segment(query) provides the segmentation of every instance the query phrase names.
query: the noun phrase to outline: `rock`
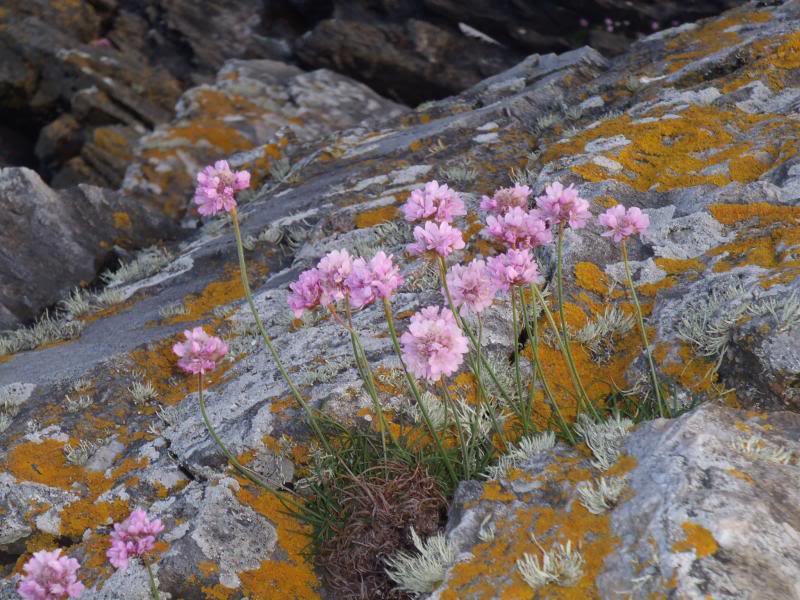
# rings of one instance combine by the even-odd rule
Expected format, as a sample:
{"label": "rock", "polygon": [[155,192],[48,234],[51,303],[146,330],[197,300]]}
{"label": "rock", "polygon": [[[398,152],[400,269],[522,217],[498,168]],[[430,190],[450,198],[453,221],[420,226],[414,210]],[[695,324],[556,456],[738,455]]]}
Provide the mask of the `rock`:
{"label": "rock", "polygon": [[112,246],[138,246],[156,237],[160,218],[144,204],[127,201],[118,194],[91,186],[81,186],[59,192],[52,190],[32,171],[26,168],[0,168],[0,234],[3,247],[14,252],[5,252],[0,260],[0,271],[3,283],[0,287],[0,329],[10,329],[33,319],[44,309],[61,300],[64,290],[81,282],[89,283],[94,280],[99,270],[114,257]]}
{"label": "rock", "polygon": [[[623,443],[623,456],[606,476],[626,475],[627,489],[612,512],[591,517],[576,500],[576,483],[599,476],[585,447],[557,445],[505,481],[462,484],[446,535],[474,554],[452,568],[440,597],[491,598],[502,587],[524,598],[533,595],[513,570],[521,553],[540,554],[528,531],[547,549],[561,532],[581,547],[586,569],[577,587],[554,590],[582,598],[655,595],[736,597],[740,590],[759,597],[790,597],[796,594],[797,497],[797,363],[798,229],[798,70],[797,3],[765,6],[750,4],[714,19],[653,34],[610,62],[591,48],[533,56],[451,98],[380,119],[396,106],[369,95],[349,80],[332,79],[344,99],[333,109],[330,72],[302,74],[287,66],[241,60],[223,68],[215,83],[195,87],[178,102],[179,117],[143,140],[125,177],[140,204],[168,197],[177,213],[185,207],[194,170],[218,156],[252,168],[255,187],[238,198],[256,306],[288,368],[312,406],[355,427],[375,423],[342,327],[319,314],[297,322],[286,307],[287,285],[326,252],[340,247],[370,255],[380,247],[393,254],[407,281],[393,302],[401,333],[414,310],[444,301],[427,264],[404,251],[412,230],[397,214],[411,190],[434,178],[462,191],[471,215],[457,224],[467,232],[468,246],[455,260],[491,251],[480,236],[479,196],[518,179],[539,193],[553,180],[575,185],[597,214],[615,202],[643,207],[651,218],[650,231],[627,246],[657,368],[676,419],[640,423]],[[210,377],[205,394],[210,419],[235,454],[264,477],[296,485],[316,448],[304,418],[256,333],[241,288],[231,227],[225,217],[208,222],[151,268],[109,288],[125,300],[84,319],[81,335],[65,343],[9,355],[0,361],[0,391],[16,389],[0,435],[0,501],[10,541],[1,556],[3,594],[17,583],[19,566],[32,550],[59,545],[82,562],[88,598],[128,598],[145,579],[140,565],[116,574],[103,562],[111,524],[139,505],[165,520],[165,536],[153,557],[162,591],[175,597],[288,598],[330,595],[303,553],[310,532],[286,512],[276,497],[236,478],[202,426],[195,380],[178,372],[171,348],[186,327],[203,326],[231,344],[231,355]],[[630,314],[619,250],[594,223],[565,237],[566,323],[577,332],[612,308]],[[591,401],[641,415],[652,397],[641,340],[636,330],[619,327],[612,334],[572,346]],[[372,305],[353,318],[381,387],[381,402],[402,420],[410,402],[396,382],[400,366],[388,345],[381,307]],[[498,300],[486,316],[485,345],[501,365],[511,352],[508,300]],[[545,373],[559,383],[569,379],[558,350],[543,340],[538,347]],[[64,444],[81,440],[98,448],[86,467],[67,461]],[[537,252],[543,280],[552,288],[556,252],[547,246]],[[573,396],[559,384],[555,393],[568,420],[578,418]],[[137,401],[130,390],[136,381],[152,383],[156,397]],[[535,401],[536,426],[548,427],[549,406]],[[480,506],[498,513],[482,529],[486,541],[476,542],[485,516],[472,510]],[[373,101],[373,120],[360,121],[359,105]],[[210,548],[235,549],[219,564]],[[290,164],[274,161],[274,143]],[[204,121],[216,106],[224,118]]]}
{"label": "rock", "polygon": [[464,36],[423,21],[411,19],[402,24],[375,24],[337,19],[322,22],[298,42],[297,53],[303,64],[315,67],[323,66],[361,79],[384,95],[415,105],[432,98],[439,98],[456,93],[477,83],[482,79],[513,65],[522,56],[502,48]]}
{"label": "rock", "polygon": [[[542,550],[568,542],[583,555],[584,563],[579,581],[561,589],[550,583],[539,591],[542,596],[560,589],[583,597],[613,598],[622,593],[634,599],[654,597],[713,598],[756,597],[775,600],[797,596],[795,549],[800,548],[800,515],[797,510],[800,469],[794,460],[785,465],[743,448],[750,439],[758,439],[761,448],[779,449],[797,456],[800,415],[780,412],[758,415],[707,405],[671,421],[659,420],[639,426],[623,443],[620,461],[605,473],[599,472],[583,452],[560,448],[520,465],[507,477],[476,486],[474,482],[462,484],[451,512],[447,537],[463,558],[448,572],[442,585],[431,595],[431,599],[506,597],[527,597],[531,592],[515,566],[525,553],[541,559]],[[618,504],[602,514],[591,514],[582,503],[577,489],[599,476],[624,478],[625,485]],[[493,537],[480,540],[478,531],[493,531]]]}

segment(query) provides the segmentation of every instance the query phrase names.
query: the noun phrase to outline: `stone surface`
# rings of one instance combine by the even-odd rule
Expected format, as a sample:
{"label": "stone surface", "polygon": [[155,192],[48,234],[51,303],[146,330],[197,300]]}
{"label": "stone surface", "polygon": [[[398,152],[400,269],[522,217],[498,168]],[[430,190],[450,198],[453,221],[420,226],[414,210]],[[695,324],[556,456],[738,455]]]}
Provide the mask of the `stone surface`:
{"label": "stone surface", "polygon": [[[585,561],[582,576],[574,586],[559,588],[551,584],[540,590],[541,597],[559,597],[560,592],[583,598],[629,597],[732,598],[755,597],[778,600],[798,596],[795,553],[800,546],[800,521],[797,508],[799,475],[797,436],[800,418],[796,413],[751,414],[708,404],[672,421],[660,420],[640,425],[623,443],[621,459],[605,473],[598,471],[584,453],[559,448],[519,466],[508,477],[479,485],[463,483],[451,511],[447,536],[462,558],[447,574],[444,584],[429,597],[438,599],[523,598],[532,593],[516,570],[516,561],[526,553],[541,558],[541,547],[570,543],[581,551]],[[599,476],[624,477],[625,487],[618,505],[597,516],[584,508],[576,491],[583,483]],[[740,451],[737,446],[756,435],[764,446],[792,452],[795,459],[789,464],[781,464]],[[481,529],[494,528],[494,539],[482,542],[477,535]]]}
{"label": "stone surface", "polygon": [[[348,422],[365,427],[373,418],[349,354],[347,334],[325,317],[295,323],[285,304],[288,283],[329,249],[343,247],[368,254],[380,247],[394,253],[408,281],[394,302],[401,332],[411,311],[443,300],[425,262],[403,253],[411,230],[397,219],[397,209],[412,189],[435,177],[463,192],[473,212],[481,195],[521,177],[539,193],[553,179],[575,184],[596,214],[615,201],[642,206],[652,216],[653,231],[628,247],[659,369],[677,409],[701,405],[678,419],[641,424],[628,439],[617,472],[629,476],[629,493],[608,517],[589,518],[574,501],[575,483],[594,476],[585,447],[558,447],[515,484],[465,483],[456,506],[486,502],[499,512],[519,506],[543,545],[561,530],[582,539],[588,574],[577,588],[557,588],[567,596],[614,598],[619,590],[639,597],[672,589],[677,597],[735,597],[736,585],[784,597],[798,577],[795,555],[797,542],[797,418],[797,383],[797,316],[790,303],[800,284],[796,102],[800,92],[796,1],[777,6],[749,5],[703,23],[657,33],[610,62],[591,49],[534,56],[456,96],[386,120],[363,123],[319,139],[287,137],[281,155],[290,157],[291,170],[279,183],[255,163],[254,172],[264,183],[242,199],[241,212],[257,305],[280,352],[311,404]],[[117,286],[126,301],[88,320],[78,340],[12,356],[0,363],[0,385],[31,390],[15,397],[7,429],[0,434],[3,510],[2,593],[14,587],[19,567],[30,551],[59,544],[85,563],[86,598],[124,598],[143,579],[140,567],[114,575],[104,561],[110,524],[138,505],[165,519],[166,532],[156,560],[161,589],[174,597],[323,598],[325,593],[303,552],[309,533],[284,512],[278,500],[234,478],[201,425],[194,382],[177,371],[170,348],[186,326],[202,325],[231,342],[234,356],[212,375],[206,394],[210,417],[234,452],[267,478],[301,478],[312,446],[304,421],[253,329],[238,278],[232,231],[224,218],[210,222],[178,246],[162,271]],[[567,321],[576,330],[611,306],[631,311],[620,277],[620,251],[593,225],[566,236]],[[612,337],[600,352],[575,344],[573,353],[591,399],[601,403],[644,401],[648,387],[640,339],[634,330]],[[499,544],[469,548],[503,557],[503,568],[484,573],[488,563],[456,565],[447,584],[467,588],[479,574],[490,584],[473,597],[492,598],[496,587],[510,585],[524,597],[531,595],[510,569],[519,552],[535,552],[535,545],[512,522],[508,539],[496,533]],[[404,399],[379,307],[373,306],[355,315],[368,357],[382,381],[382,401],[400,417]],[[504,360],[509,354],[507,305],[498,301],[487,319],[487,346]],[[95,444],[102,473],[65,462],[63,445],[81,439]],[[235,535],[250,527],[269,543],[238,542],[221,566],[209,548],[229,548],[225,525],[242,518]],[[557,350],[543,341],[539,348],[545,370],[554,382],[568,379]],[[470,242],[461,258],[489,250],[473,214],[463,225]],[[794,451],[786,466],[765,462],[764,452],[738,450],[755,434],[757,449]],[[158,397],[136,405],[127,388],[142,378],[153,383]],[[90,382],[88,407],[64,401],[80,377]],[[552,281],[555,255],[549,247],[538,255],[546,282]],[[571,395],[559,385],[556,394],[569,419],[577,412]],[[478,530],[453,509],[451,534]],[[191,120],[196,91],[178,107]],[[254,147],[232,161],[269,152],[270,145]],[[547,424],[548,407],[536,402],[537,424]],[[180,301],[184,314],[162,311]],[[286,82],[301,77],[289,70],[280,75]],[[634,563],[644,570],[631,579]]]}
{"label": "stone surface", "polygon": [[0,169],[0,260],[0,330],[12,329],[38,316],[41,311],[62,299],[65,290],[82,282],[91,283],[100,271],[115,258],[114,246],[121,248],[140,247],[159,238],[163,219],[152,204],[129,201],[117,193],[85,184],[68,190],[56,191],[47,186],[35,172],[25,168],[8,167]]}

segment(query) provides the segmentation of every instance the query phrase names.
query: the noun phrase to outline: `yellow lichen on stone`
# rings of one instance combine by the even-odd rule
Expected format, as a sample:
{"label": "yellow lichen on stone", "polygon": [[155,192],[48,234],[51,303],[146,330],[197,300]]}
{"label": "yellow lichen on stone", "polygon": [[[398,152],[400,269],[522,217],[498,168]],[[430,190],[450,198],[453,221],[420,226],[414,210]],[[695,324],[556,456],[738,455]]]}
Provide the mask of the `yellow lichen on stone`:
{"label": "yellow lichen on stone", "polygon": [[392,221],[397,217],[397,207],[393,205],[388,206],[384,206],[361,212],[354,216],[354,223],[357,229],[372,227],[381,223]]}
{"label": "yellow lichen on stone", "polygon": [[687,521],[682,524],[685,536],[683,540],[676,542],[672,546],[673,552],[686,552],[693,551],[698,559],[713,555],[718,549],[718,545],[712,533],[707,529],[701,525]]}
{"label": "yellow lichen on stone", "polygon": [[596,264],[589,262],[578,262],[575,266],[575,277],[577,285],[584,289],[603,295],[607,293],[608,289],[608,277]]}

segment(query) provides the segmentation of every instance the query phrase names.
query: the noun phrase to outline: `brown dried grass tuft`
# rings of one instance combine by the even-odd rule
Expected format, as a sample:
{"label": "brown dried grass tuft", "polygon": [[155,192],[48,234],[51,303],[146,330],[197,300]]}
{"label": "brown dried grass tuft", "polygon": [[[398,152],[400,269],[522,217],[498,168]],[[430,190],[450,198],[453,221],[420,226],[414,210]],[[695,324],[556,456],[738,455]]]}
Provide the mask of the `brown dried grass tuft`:
{"label": "brown dried grass tuft", "polygon": [[321,570],[327,587],[337,600],[406,599],[408,595],[393,589],[393,584],[385,572],[384,559],[399,550],[413,550],[409,535],[410,526],[423,538],[433,535],[439,530],[445,516],[447,503],[438,481],[419,466],[413,467],[400,463],[390,463],[384,466],[375,467],[353,479],[339,490],[339,504],[342,508],[341,522],[346,523],[320,546],[317,553],[317,564]]}

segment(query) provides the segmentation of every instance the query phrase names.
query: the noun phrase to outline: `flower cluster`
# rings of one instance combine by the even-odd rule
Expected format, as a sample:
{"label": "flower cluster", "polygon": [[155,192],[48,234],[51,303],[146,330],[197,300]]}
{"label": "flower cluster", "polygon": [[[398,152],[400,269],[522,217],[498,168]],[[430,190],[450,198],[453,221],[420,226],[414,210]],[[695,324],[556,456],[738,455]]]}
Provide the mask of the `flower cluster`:
{"label": "flower cluster", "polygon": [[80,566],[77,560],[61,555],[61,550],[57,549],[53,551],[37,551],[23,566],[24,575],[17,589],[20,596],[26,600],[62,600],[66,598],[79,598],[84,590],[84,585],[78,581],[77,572]]}
{"label": "flower cluster", "polygon": [[480,205],[481,210],[491,214],[502,215],[506,213],[511,209],[516,207],[524,210],[528,210],[528,202],[531,194],[531,190],[528,186],[524,185],[515,184],[515,187],[501,188],[495,191],[491,197],[483,195]]}
{"label": "flower cluster", "polygon": [[478,259],[473,259],[467,266],[455,265],[447,272],[446,280],[454,304],[465,311],[478,314],[490,306],[495,298],[497,288],[491,277],[485,261]]}
{"label": "flower cluster", "polygon": [[411,318],[408,330],[400,338],[403,350],[403,356],[411,372],[418,377],[434,382],[457,371],[468,348],[467,341],[449,309],[433,306],[429,306],[414,314]]}
{"label": "flower cluster", "polygon": [[123,569],[127,567],[131,557],[144,555],[155,547],[156,536],[163,531],[164,527],[160,519],[150,520],[144,510],[136,509],[121,523],[116,523],[111,536],[112,540],[111,546],[107,552],[107,556],[112,565],[119,569]]}
{"label": "flower cluster", "polygon": [[638,207],[632,207],[628,209],[621,205],[615,205],[607,210],[597,218],[599,222],[607,230],[601,234],[605,237],[613,237],[614,242],[619,242],[634,234],[640,235],[646,231],[650,223],[649,216],[641,211]]}
{"label": "flower cluster", "polygon": [[361,308],[379,299],[386,299],[391,297],[404,281],[391,257],[380,251],[368,262],[361,258],[353,259],[346,250],[334,250],[323,257],[315,268],[309,269],[300,274],[298,280],[290,285],[291,292],[287,302],[297,318],[301,318],[305,310],[312,310],[320,306],[328,307],[343,299],[348,298],[354,308]]}
{"label": "flower cluster", "polygon": [[546,186],[545,194],[537,198],[536,204],[542,218],[548,221],[551,226],[563,226],[568,225],[575,230],[585,227],[591,218],[588,201],[580,197],[572,184],[566,188],[558,181]]}
{"label": "flower cluster", "polygon": [[173,346],[173,352],[179,357],[178,366],[186,372],[194,374],[204,374],[213,370],[216,366],[217,361],[221,360],[228,352],[228,347],[220,338],[210,335],[204,331],[202,327],[197,327],[191,330],[184,330],[185,341],[177,343]]}
{"label": "flower cluster", "polygon": [[451,223],[455,217],[466,215],[465,206],[459,195],[445,184],[440,186],[436,180],[427,183],[422,189],[413,190],[403,208],[405,219],[410,222],[430,220],[440,223]]}
{"label": "flower cluster", "polygon": [[552,234],[546,221],[541,218],[537,210],[528,210],[518,207],[513,207],[498,216],[492,215],[487,216],[487,226],[484,231],[485,236],[515,249],[532,248],[550,243],[552,239]]}
{"label": "flower cluster", "polygon": [[460,230],[451,226],[447,222],[439,223],[431,221],[427,221],[423,227],[419,226],[415,227],[413,234],[416,242],[407,247],[408,251],[413,255],[419,255],[430,252],[438,255],[442,257],[447,257],[455,251],[465,248],[465,244],[462,234]]}
{"label": "flower cluster", "polygon": [[538,280],[538,266],[529,250],[519,250],[511,248],[504,253],[493,257],[489,261],[489,269],[491,277],[498,289],[508,291],[511,287],[527,285]]}
{"label": "flower cluster", "polygon": [[202,215],[207,216],[214,215],[222,211],[231,212],[237,205],[235,198],[236,192],[250,188],[250,174],[247,170],[233,171],[226,160],[219,160],[214,165],[205,167],[197,176],[197,185],[194,197],[198,212]]}

